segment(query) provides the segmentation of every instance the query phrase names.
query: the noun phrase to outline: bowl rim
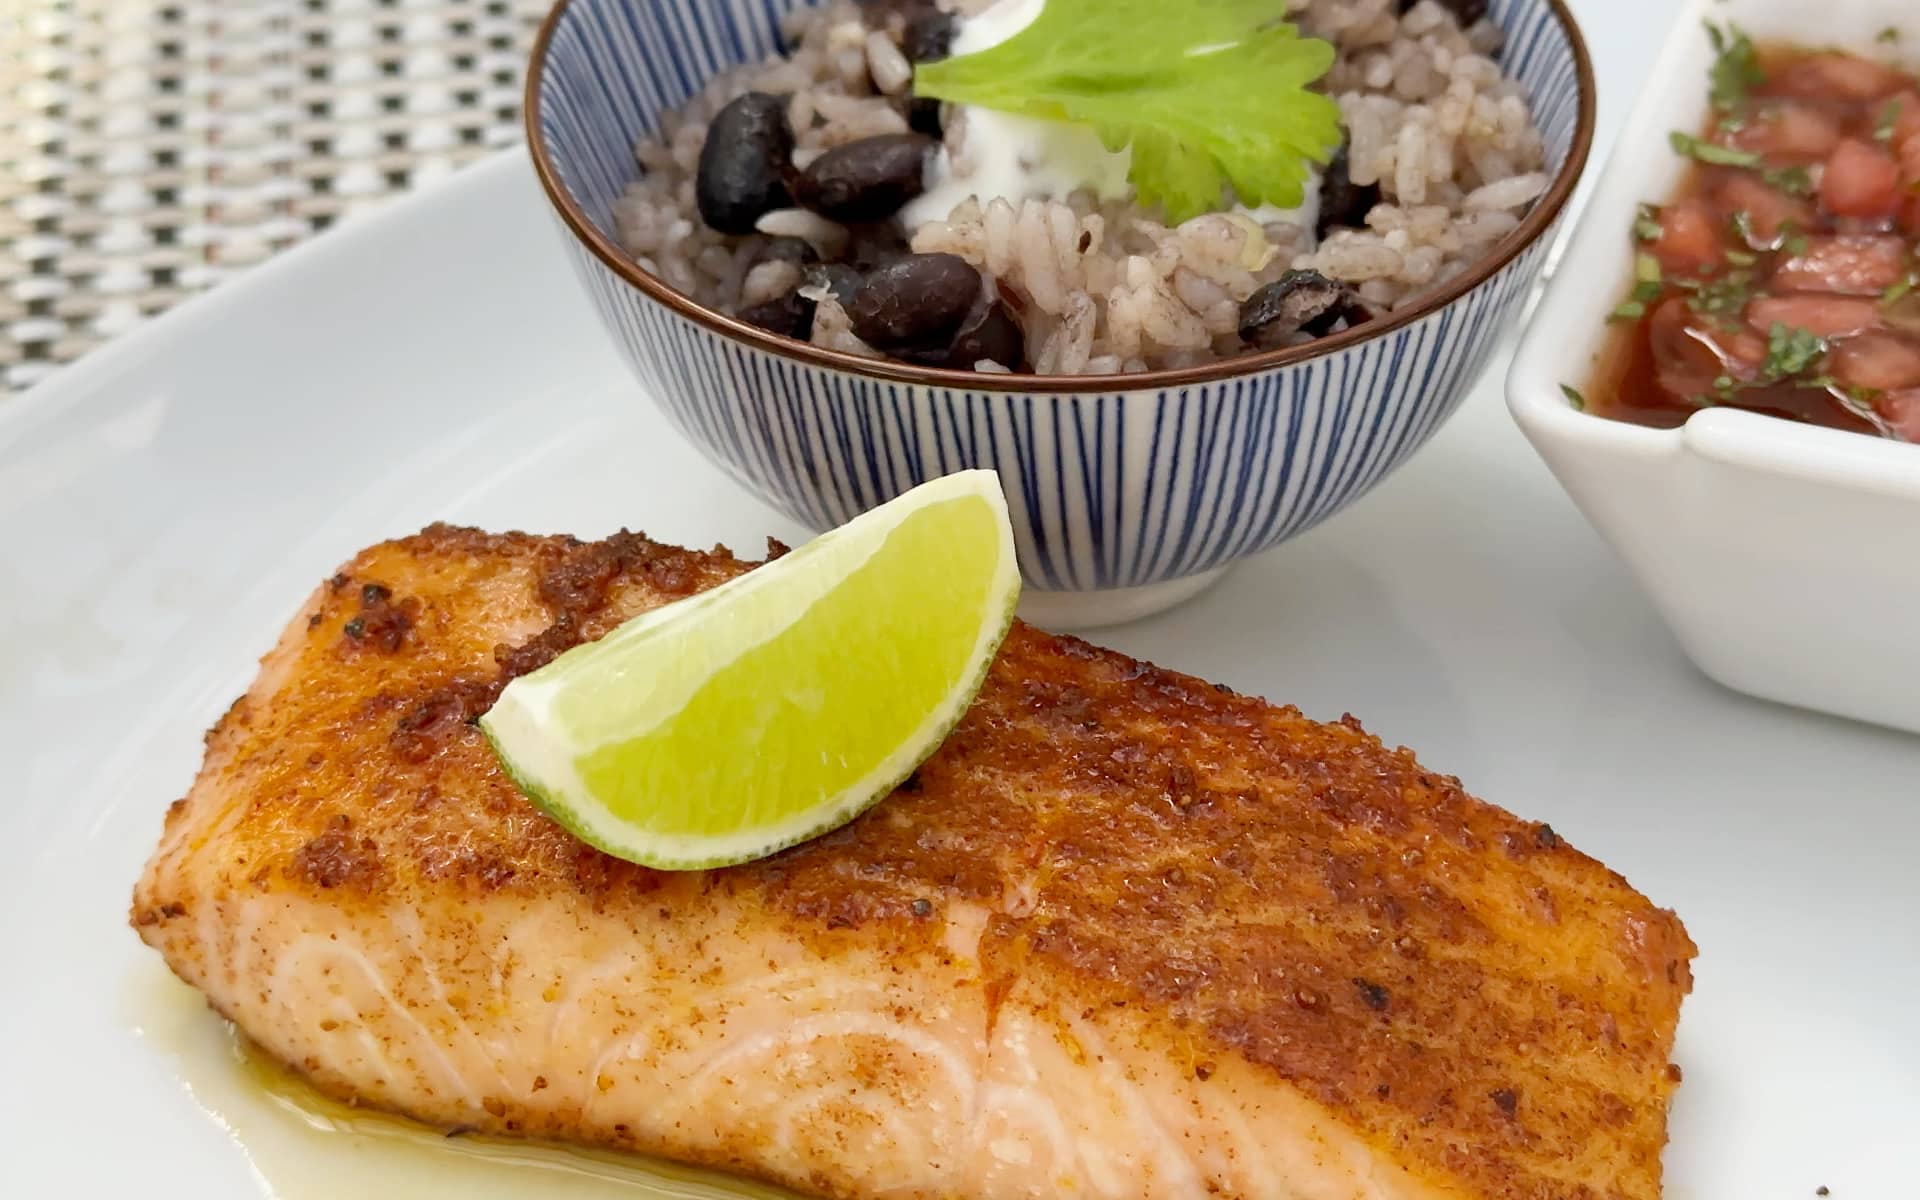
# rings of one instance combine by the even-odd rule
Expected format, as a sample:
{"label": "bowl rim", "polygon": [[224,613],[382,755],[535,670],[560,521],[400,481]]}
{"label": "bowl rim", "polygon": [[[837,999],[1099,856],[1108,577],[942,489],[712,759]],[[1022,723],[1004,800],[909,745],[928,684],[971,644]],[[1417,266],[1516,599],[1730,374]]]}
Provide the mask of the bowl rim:
{"label": "bowl rim", "polygon": [[1349,348],[1403,330],[1443,310],[1492,279],[1551,228],[1567,204],[1587,166],[1595,137],[1596,85],[1593,64],[1583,34],[1565,0],[1542,0],[1567,39],[1574,61],[1577,93],[1576,124],[1566,159],[1520,225],[1496,243],[1488,253],[1421,302],[1374,321],[1294,347],[1226,358],[1190,367],[1155,369],[1131,374],[1043,375],[1030,372],[985,374],[968,369],[923,366],[889,358],[870,358],[825,348],[760,329],[697,302],[646,271],[592,223],[560,180],[542,130],[540,95],[550,43],[574,0],[556,0],[540,27],[531,49],[523,94],[523,121],[531,157],[541,188],[571,236],[626,283],[674,313],[728,339],[781,358],[814,367],[924,387],[964,391],[1042,394],[1134,392],[1222,382],[1337,354]]}

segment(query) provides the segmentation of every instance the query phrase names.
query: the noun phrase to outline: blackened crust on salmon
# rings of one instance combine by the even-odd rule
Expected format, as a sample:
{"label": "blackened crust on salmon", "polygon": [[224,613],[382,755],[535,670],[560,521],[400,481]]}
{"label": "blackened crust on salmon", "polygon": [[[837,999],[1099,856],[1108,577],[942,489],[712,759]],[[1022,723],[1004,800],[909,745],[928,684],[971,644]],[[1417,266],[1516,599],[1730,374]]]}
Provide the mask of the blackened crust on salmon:
{"label": "blackened crust on salmon", "polygon": [[[361,586],[359,611],[343,624],[341,648],[346,654],[367,651],[395,655],[402,649],[419,613],[419,602],[411,598],[395,599],[391,589],[377,582],[367,582]],[[317,625],[323,614],[315,613],[313,623]]]}
{"label": "blackened crust on salmon", "polygon": [[[665,875],[597,853],[549,821],[517,792],[472,722],[510,674],[651,608],[741,575],[751,563],[658,546],[630,533],[599,543],[435,527],[360,554],[294,624],[254,690],[210,735],[208,769],[189,803],[240,803],[246,811],[220,847],[223,875],[262,892],[293,891],[338,906],[549,897],[620,923],[676,922],[717,894],[779,926],[783,940],[821,958],[876,952],[898,963],[944,954],[950,913],[985,912],[976,964],[990,1007],[1037,998],[1184,1054],[1183,1078],[1256,1070],[1322,1105],[1371,1144],[1468,1195],[1536,1200],[1616,1200],[1570,1177],[1567,1164],[1605,1158],[1618,1197],[1657,1197],[1673,1030],[1694,950],[1680,922],[1558,836],[1483,803],[1348,718],[1330,724],[1081,642],[1015,625],[970,712],[906,787],[848,827],[763,861],[701,875]],[[366,582],[376,582],[420,603],[403,654],[340,656],[333,650]],[[182,896],[144,894],[134,916],[156,938],[161,906]]]}
{"label": "blackened crust on salmon", "polygon": [[580,620],[572,613],[563,611],[555,619],[553,624],[529,641],[513,646],[502,643],[494,649],[494,659],[499,669],[498,682],[500,688],[520,676],[542,668],[567,650],[582,643]]}
{"label": "blackened crust on salmon", "polygon": [[306,843],[295,853],[290,873],[295,878],[323,889],[349,887],[359,890],[372,890],[384,882],[384,871],[379,844],[371,837],[355,834],[351,817],[344,814],[336,814],[327,821],[325,830]]}
{"label": "blackened crust on salmon", "polygon": [[540,577],[539,597],[558,616],[570,614],[580,620],[599,612],[608,602],[617,581],[642,578],[664,598],[683,595],[693,590],[704,571],[716,564],[731,563],[734,557],[723,545],[706,554],[656,543],[642,535],[623,530],[604,540],[585,544],[570,539],[563,559]]}
{"label": "blackened crust on salmon", "polygon": [[[737,561],[724,545],[704,554],[657,543],[624,529],[600,542],[582,542],[576,539],[551,539],[535,592],[551,614],[551,624],[524,642],[496,644],[492,653],[496,669],[489,679],[462,674],[424,697],[397,721],[391,739],[394,751],[407,762],[423,762],[437,754],[456,731],[483,716],[509,682],[545,666],[562,653],[610,629],[608,622],[596,622],[620,587],[640,583],[666,600],[685,594],[700,583],[706,570]],[[470,539],[473,533],[434,525],[420,537]],[[374,595],[384,603],[390,592],[382,585],[369,583],[363,587],[363,606]],[[355,628],[365,617],[351,620],[345,629],[350,640],[374,635]],[[769,554],[787,549],[769,538]]]}
{"label": "blackened crust on salmon", "polygon": [[484,679],[457,677],[438,687],[410,707],[395,723],[389,738],[393,752],[404,762],[423,763],[435,755],[490,708],[504,685],[500,676]]}

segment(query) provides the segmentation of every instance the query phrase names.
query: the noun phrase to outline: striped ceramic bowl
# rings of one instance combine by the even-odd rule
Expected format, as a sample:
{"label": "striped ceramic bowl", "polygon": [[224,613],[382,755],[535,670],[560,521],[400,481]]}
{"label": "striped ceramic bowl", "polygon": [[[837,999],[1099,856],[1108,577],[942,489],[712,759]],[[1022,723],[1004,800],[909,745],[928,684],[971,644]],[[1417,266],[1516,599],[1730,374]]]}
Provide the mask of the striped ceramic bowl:
{"label": "striped ceramic bowl", "polygon": [[1007,487],[1027,590],[1022,612],[1043,626],[1083,628],[1146,616],[1198,593],[1233,563],[1308,529],[1363,494],[1425,442],[1457,406],[1535,280],[1561,209],[1584,166],[1591,141],[1594,81],[1584,45],[1563,0],[1491,0],[1491,14],[1508,35],[1502,63],[1529,93],[1554,175],[1550,189],[1496,251],[1423,304],[1304,346],[1192,368],[1122,376],[990,376],[853,357],[770,334],[700,306],[644,272],[615,244],[612,204],[639,169],[630,148],[715,73],[780,49],[779,18],[799,0],[559,0],[535,45],[527,86],[527,126],[536,168],[563,227],[564,243],[601,317],[644,388],[686,436],[741,482],[802,522],[824,530],[929,478],[964,468],[996,468]]}

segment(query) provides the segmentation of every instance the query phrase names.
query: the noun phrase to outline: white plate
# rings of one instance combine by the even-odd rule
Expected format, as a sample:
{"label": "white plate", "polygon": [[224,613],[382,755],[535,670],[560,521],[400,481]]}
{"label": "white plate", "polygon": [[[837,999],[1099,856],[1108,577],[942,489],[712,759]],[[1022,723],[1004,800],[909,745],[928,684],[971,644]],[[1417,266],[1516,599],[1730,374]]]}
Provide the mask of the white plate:
{"label": "white plate", "polygon": [[[103,351],[0,413],[0,751],[12,785],[0,824],[0,1197],[239,1198],[264,1194],[245,1152],[185,1089],[150,1012],[154,958],[124,924],[130,882],[200,759],[200,733],[252,676],[255,661],[314,582],[360,545],[440,519],[597,535],[624,524],[696,546],[798,534],[693,455],[634,392],[561,264],[524,160],[514,154],[307,248]],[[1669,1194],[1677,1200],[1798,1200],[1825,1184],[1839,1200],[1911,1200],[1920,1190],[1920,947],[1920,740],[1741,699],[1699,677],[1503,414],[1497,361],[1463,412],[1415,461],[1345,515],[1238,572],[1190,607],[1103,638],[1124,650],[1333,717],[1350,710],[1487,799],[1553,825],[1685,918],[1702,951],[1677,1053],[1687,1075],[1673,1118]],[[1609,22],[1594,39],[1633,82],[1636,45]],[[253,1102],[202,1092],[215,1107]]]}

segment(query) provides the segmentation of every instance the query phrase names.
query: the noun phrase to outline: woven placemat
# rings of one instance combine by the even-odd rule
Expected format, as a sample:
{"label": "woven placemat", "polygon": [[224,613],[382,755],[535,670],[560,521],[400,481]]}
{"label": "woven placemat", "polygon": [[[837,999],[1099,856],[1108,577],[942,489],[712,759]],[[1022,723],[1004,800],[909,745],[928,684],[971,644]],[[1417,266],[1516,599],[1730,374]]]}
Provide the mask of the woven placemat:
{"label": "woven placemat", "polygon": [[221,4],[142,0],[8,0],[0,3],[0,402],[113,336],[304,238],[519,138],[519,88],[526,52],[549,0],[228,0]]}

